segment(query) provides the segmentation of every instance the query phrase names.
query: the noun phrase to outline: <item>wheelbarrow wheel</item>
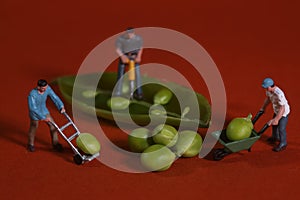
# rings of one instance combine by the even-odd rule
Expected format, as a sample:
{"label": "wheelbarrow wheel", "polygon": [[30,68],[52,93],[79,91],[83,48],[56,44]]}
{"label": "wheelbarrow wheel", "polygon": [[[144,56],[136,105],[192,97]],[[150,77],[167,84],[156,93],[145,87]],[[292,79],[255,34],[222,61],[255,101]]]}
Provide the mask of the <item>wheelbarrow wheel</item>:
{"label": "wheelbarrow wheel", "polygon": [[223,149],[216,149],[214,152],[213,158],[215,161],[219,161],[223,159],[223,158],[229,154],[231,154]]}
{"label": "wheelbarrow wheel", "polygon": [[82,157],[78,154],[76,154],[75,156],[74,154],[73,160],[77,165],[81,165],[83,162],[83,161]]}

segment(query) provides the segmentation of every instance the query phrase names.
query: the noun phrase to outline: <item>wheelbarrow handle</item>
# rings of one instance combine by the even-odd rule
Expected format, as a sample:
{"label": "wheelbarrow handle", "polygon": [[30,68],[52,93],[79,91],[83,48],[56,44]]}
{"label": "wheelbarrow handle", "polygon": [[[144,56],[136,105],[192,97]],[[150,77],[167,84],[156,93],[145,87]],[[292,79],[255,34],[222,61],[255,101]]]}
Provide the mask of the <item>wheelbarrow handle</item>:
{"label": "wheelbarrow handle", "polygon": [[263,110],[259,110],[255,116],[252,121],[253,126],[259,118],[264,114],[264,111]]}
{"label": "wheelbarrow handle", "polygon": [[264,133],[270,126],[267,122],[263,127],[257,134],[260,135]]}

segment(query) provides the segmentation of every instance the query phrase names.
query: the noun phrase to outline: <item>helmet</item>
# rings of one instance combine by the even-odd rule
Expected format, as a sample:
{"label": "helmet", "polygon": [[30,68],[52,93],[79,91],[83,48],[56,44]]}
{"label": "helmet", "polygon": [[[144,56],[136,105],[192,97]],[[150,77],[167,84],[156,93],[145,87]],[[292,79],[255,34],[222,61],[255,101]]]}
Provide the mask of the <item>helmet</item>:
{"label": "helmet", "polygon": [[264,88],[267,88],[273,86],[274,85],[274,81],[270,78],[265,78],[262,84],[263,89]]}

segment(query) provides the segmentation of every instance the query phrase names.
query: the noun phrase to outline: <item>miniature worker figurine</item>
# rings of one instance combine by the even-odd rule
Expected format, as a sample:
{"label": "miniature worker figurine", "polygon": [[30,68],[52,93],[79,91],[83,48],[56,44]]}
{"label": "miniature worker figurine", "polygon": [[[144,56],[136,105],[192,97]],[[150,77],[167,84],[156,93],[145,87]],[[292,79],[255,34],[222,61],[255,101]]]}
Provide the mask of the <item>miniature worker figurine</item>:
{"label": "miniature worker figurine", "polygon": [[53,120],[46,106],[46,102],[48,95],[61,113],[65,113],[64,105],[58,96],[54,92],[48,84],[46,80],[40,79],[37,83],[37,87],[32,90],[28,96],[28,102],[30,121],[30,125],[28,139],[28,145],[27,147],[28,151],[33,152],[35,151],[34,142],[36,130],[40,121],[43,121],[47,123],[49,127],[53,146],[54,150],[61,152],[63,149],[62,145],[58,141],[57,131],[55,127],[49,122]]}
{"label": "miniature worker figurine", "polygon": [[125,67],[129,62],[130,60],[134,60],[135,64],[135,81],[137,90],[134,94],[134,97],[139,100],[143,99],[143,94],[141,86],[140,68],[140,64],[143,51],[143,40],[140,36],[135,34],[134,29],[130,27],[126,29],[125,33],[118,37],[116,41],[116,51],[119,56],[119,60],[118,71],[117,81],[119,81],[119,84],[117,84],[116,92],[115,94],[119,96],[122,92],[123,77],[125,69]]}
{"label": "miniature worker figurine", "polygon": [[269,139],[268,137],[268,142],[275,144],[277,140],[278,142],[279,140],[279,144],[273,148],[273,151],[278,152],[283,150],[286,149],[287,145],[287,137],[286,128],[290,111],[290,107],[284,93],[280,88],[275,85],[273,80],[270,78],[265,78],[262,84],[262,87],[266,89],[266,96],[267,96],[261,109],[261,111],[264,111],[268,104],[272,103],[274,112],[273,119],[272,119],[267,123],[272,126],[272,135]]}

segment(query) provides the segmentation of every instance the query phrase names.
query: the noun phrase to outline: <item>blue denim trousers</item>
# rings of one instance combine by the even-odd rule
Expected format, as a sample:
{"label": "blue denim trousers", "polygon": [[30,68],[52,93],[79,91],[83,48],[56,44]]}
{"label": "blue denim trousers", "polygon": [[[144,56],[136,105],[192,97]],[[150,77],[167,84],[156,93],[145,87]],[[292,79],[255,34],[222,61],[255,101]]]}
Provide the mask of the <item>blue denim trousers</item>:
{"label": "blue denim trousers", "polygon": [[278,125],[273,125],[272,128],[272,137],[276,139],[279,139],[280,141],[280,142],[279,146],[281,147],[287,145],[287,135],[286,128],[288,121],[288,115],[285,117],[283,117],[279,120]]}
{"label": "blue denim trousers", "polygon": [[[119,60],[118,68],[117,81],[118,82],[115,94],[117,95],[121,95],[122,91],[123,80],[125,71],[125,68],[127,65],[121,62],[123,61]],[[140,67],[139,63],[135,63],[135,82],[136,86],[134,87],[138,88],[136,90],[136,94],[138,95],[142,95],[141,80],[140,71]]]}

